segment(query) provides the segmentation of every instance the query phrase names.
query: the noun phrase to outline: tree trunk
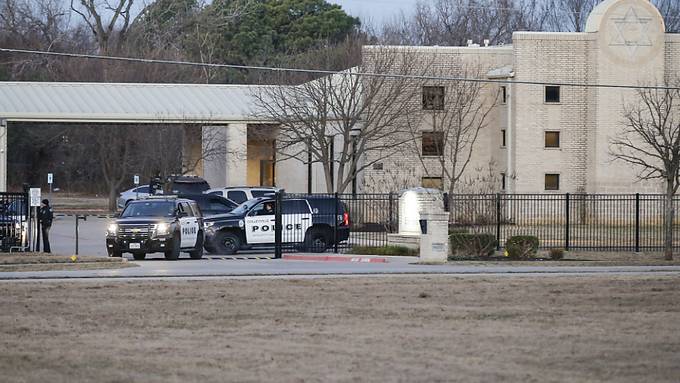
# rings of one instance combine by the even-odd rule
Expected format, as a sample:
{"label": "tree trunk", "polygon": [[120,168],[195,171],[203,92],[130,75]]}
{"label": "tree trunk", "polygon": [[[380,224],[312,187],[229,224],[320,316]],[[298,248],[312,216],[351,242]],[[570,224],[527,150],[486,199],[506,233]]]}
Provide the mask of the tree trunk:
{"label": "tree trunk", "polygon": [[672,182],[667,182],[667,187],[664,204],[664,223],[663,221],[664,229],[664,254],[665,260],[673,260],[673,224],[675,212],[673,200],[674,195]]}
{"label": "tree trunk", "polygon": [[116,199],[117,199],[116,187],[111,185],[109,188],[108,204],[108,208],[110,212],[115,212],[117,209]]}

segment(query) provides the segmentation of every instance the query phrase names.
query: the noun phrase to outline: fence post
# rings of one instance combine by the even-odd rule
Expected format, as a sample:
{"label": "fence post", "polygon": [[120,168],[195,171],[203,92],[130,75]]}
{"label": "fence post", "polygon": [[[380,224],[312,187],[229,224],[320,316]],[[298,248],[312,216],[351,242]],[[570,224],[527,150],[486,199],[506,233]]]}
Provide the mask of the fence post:
{"label": "fence post", "polygon": [[636,192],[635,201],[635,252],[639,252],[640,250],[640,194]]}
{"label": "fence post", "polygon": [[275,250],[274,259],[282,259],[282,213],[281,215],[282,207],[282,199],[283,189],[280,190],[275,193],[275,228],[274,226],[275,234]]}
{"label": "fence post", "polygon": [[393,201],[393,194],[391,191],[389,194],[389,230],[392,234],[394,232],[394,228]]}
{"label": "fence post", "polygon": [[497,249],[495,250],[500,250],[501,234],[501,208],[500,193],[496,193],[496,223],[497,223],[496,227]]}
{"label": "fence post", "polygon": [[566,193],[565,198],[565,216],[566,220],[565,231],[565,250],[569,252],[570,242],[570,193]]}
{"label": "fence post", "polygon": [[338,234],[337,236],[338,221],[339,201],[337,192],[335,192],[334,195],[335,202],[334,221],[334,228],[333,232],[334,238],[334,253],[338,254]]}

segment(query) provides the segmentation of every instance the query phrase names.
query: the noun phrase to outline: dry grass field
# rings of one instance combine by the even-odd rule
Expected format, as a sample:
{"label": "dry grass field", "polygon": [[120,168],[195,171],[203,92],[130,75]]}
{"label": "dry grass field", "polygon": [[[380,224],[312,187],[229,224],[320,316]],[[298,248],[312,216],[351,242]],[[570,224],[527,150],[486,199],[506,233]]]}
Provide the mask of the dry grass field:
{"label": "dry grass field", "polygon": [[677,382],[680,378],[680,276],[590,276],[576,277],[542,276],[461,277],[433,276],[355,278],[176,281],[50,282],[1,283],[0,305],[0,380],[8,382],[261,382],[375,381],[428,382],[446,381],[483,382]]}

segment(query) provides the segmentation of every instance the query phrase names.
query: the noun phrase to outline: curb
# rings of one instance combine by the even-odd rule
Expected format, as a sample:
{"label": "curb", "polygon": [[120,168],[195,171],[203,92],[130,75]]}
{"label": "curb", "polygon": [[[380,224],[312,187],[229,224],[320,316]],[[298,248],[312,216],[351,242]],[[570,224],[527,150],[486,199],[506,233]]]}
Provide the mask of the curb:
{"label": "curb", "polygon": [[283,255],[283,259],[286,260],[311,261],[317,261],[325,262],[323,261],[334,262],[346,262],[369,263],[388,263],[387,258],[369,257],[357,257],[335,256],[318,256],[296,255]]}

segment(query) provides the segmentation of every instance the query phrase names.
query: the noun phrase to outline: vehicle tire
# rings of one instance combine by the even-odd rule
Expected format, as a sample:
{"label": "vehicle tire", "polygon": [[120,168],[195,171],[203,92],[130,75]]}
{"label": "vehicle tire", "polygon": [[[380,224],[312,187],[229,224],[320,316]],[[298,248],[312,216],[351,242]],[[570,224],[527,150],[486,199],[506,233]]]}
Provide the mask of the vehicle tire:
{"label": "vehicle tire", "polygon": [[134,260],[144,260],[146,256],[146,253],[133,253],[133,256]]}
{"label": "vehicle tire", "polygon": [[166,261],[167,260],[177,260],[179,257],[180,253],[181,239],[179,233],[175,233],[173,237],[173,246],[171,250],[167,251],[164,253]]}
{"label": "vehicle tire", "polygon": [[113,251],[109,253],[109,257],[121,258],[122,256],[122,252]]}
{"label": "vehicle tire", "polygon": [[227,231],[223,231],[216,234],[214,246],[218,254],[233,255],[240,249],[241,245],[241,240],[239,236],[235,233]]}
{"label": "vehicle tire", "polygon": [[305,251],[317,253],[325,252],[329,246],[329,237],[326,231],[318,229],[310,229],[307,233],[305,240]]}
{"label": "vehicle tire", "polygon": [[203,253],[204,237],[203,232],[199,231],[198,236],[194,250],[189,252],[190,258],[193,259],[201,259],[203,255]]}

